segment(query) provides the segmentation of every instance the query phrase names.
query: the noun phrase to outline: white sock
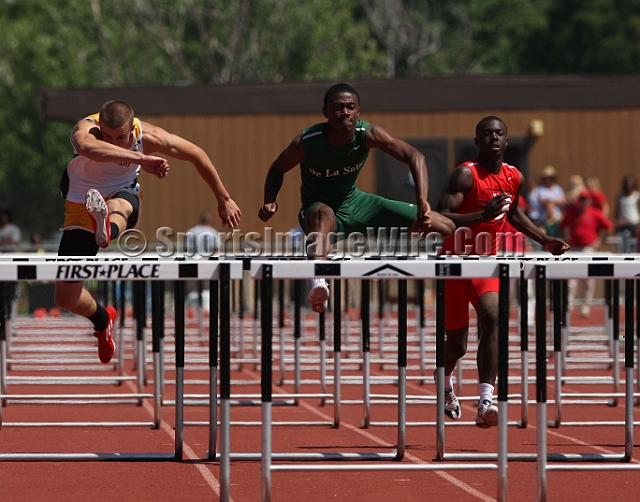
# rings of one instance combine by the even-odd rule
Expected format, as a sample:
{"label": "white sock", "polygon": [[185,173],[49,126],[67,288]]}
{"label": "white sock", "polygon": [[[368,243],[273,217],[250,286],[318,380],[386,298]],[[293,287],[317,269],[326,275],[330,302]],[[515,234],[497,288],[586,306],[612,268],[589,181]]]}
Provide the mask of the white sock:
{"label": "white sock", "polygon": [[445,379],[444,384],[445,390],[452,390],[453,388],[453,375],[451,374],[449,375],[445,375]]}
{"label": "white sock", "polygon": [[482,403],[486,400],[492,402],[493,398],[493,396],[494,386],[491,385],[487,383],[480,383],[479,385],[480,403]]}
{"label": "white sock", "polygon": [[312,280],[312,289],[318,286],[322,285],[327,286],[327,283],[325,279],[323,278],[315,278],[313,279]]}

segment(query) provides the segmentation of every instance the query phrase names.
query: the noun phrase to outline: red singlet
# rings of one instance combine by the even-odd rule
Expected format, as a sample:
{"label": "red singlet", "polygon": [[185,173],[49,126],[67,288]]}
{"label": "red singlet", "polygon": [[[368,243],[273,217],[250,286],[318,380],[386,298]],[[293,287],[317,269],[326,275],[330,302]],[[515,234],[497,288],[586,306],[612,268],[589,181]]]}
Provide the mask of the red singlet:
{"label": "red singlet", "polygon": [[[457,214],[466,214],[483,210],[496,195],[507,194],[509,203],[513,203],[519,191],[521,174],[514,166],[503,163],[499,174],[491,174],[480,165],[478,158],[460,165],[456,169],[468,166],[473,176],[473,184],[469,192],[465,194],[462,203],[456,211]],[[478,300],[485,292],[499,292],[499,281],[496,277],[488,279],[458,279],[445,281],[445,328],[449,330],[457,330],[467,325],[469,321],[469,302],[476,308]],[[505,211],[492,220],[469,226],[466,230],[457,229],[454,235],[446,239],[443,246],[443,254],[452,255],[458,254],[467,255],[496,255],[499,241],[505,224],[507,212],[510,208],[510,204]]]}

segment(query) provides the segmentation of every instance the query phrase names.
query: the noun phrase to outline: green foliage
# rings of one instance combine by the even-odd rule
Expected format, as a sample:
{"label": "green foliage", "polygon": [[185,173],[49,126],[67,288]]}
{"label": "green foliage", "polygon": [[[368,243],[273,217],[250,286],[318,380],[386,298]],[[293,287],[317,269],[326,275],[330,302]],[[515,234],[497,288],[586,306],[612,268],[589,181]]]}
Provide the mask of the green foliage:
{"label": "green foliage", "polygon": [[520,71],[562,73],[634,73],[640,71],[640,0],[592,0],[585,2],[578,0],[547,0],[543,6],[543,14],[544,22],[526,34],[526,41],[520,55]]}

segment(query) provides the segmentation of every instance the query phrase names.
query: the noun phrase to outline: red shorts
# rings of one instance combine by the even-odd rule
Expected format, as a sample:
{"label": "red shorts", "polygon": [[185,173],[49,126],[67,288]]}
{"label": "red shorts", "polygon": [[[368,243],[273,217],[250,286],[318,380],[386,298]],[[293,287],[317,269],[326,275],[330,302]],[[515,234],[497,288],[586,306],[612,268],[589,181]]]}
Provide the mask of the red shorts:
{"label": "red shorts", "polygon": [[469,301],[477,311],[478,298],[488,292],[499,292],[499,278],[478,278],[476,279],[451,279],[445,281],[445,329],[450,330],[455,330],[465,327],[469,322]]}

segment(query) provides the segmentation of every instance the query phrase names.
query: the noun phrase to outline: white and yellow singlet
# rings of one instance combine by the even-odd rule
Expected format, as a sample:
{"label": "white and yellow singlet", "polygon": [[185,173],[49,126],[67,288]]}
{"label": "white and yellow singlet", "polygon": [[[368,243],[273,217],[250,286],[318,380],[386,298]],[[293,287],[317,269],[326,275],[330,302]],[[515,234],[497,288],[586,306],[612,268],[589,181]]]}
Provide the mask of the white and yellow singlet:
{"label": "white and yellow singlet", "polygon": [[[85,207],[85,194],[90,189],[97,189],[106,201],[114,194],[121,191],[128,191],[140,196],[140,187],[137,181],[141,166],[137,164],[114,162],[99,162],[80,155],[74,149],[74,157],[66,167],[61,184],[62,195],[65,199],[65,219],[61,230],[80,228],[93,232],[93,225],[90,217]],[[129,150],[143,153],[142,140],[142,128],[139,120],[134,117],[133,134],[133,140]],[[97,113],[84,118],[99,126],[99,115]]]}

